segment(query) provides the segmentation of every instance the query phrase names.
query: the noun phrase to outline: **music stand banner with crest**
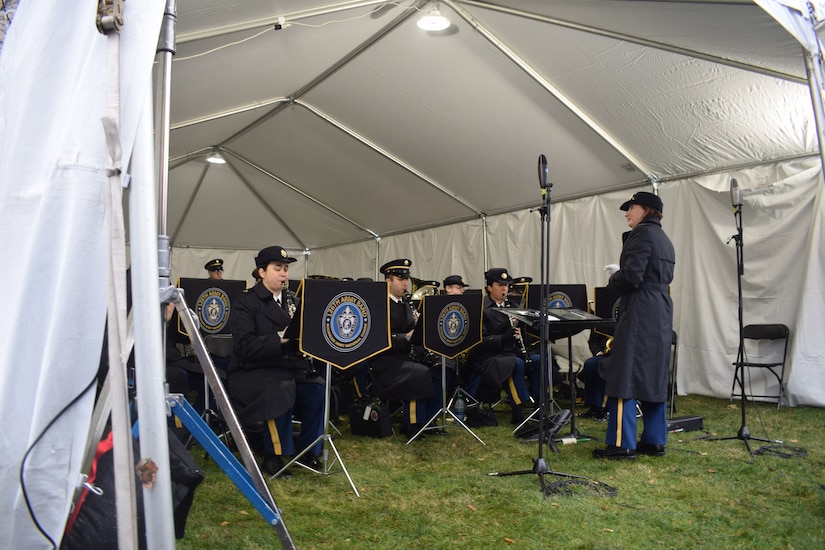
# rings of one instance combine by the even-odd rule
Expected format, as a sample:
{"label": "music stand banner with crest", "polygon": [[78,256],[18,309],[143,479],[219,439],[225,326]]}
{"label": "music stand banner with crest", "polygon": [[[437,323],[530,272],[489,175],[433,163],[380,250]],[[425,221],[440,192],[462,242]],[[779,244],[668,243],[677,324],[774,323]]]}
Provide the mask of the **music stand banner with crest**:
{"label": "music stand banner with crest", "polygon": [[[182,289],[190,304],[194,304],[193,308],[199,323],[201,332],[205,334],[228,334],[230,329],[228,323],[231,310],[231,302],[238,296],[243,293],[246,287],[246,281],[240,280],[223,280],[184,278],[179,278],[178,287]],[[182,323],[179,318],[174,321],[180,334],[187,335]]]}
{"label": "music stand banner with crest", "polygon": [[[302,308],[299,318],[300,349],[305,354],[344,370],[386,350],[391,347],[389,315],[389,301],[386,283],[305,279],[303,285]],[[293,336],[291,324],[284,336]]]}
{"label": "music stand banner with crest", "polygon": [[[585,310],[587,309],[587,296],[586,285],[582,284],[549,284],[547,290],[547,309],[567,309],[571,308]],[[527,308],[541,311],[541,285],[535,284],[529,284],[526,290],[527,298],[525,302]]]}
{"label": "music stand banner with crest", "polygon": [[478,294],[464,295],[433,295],[424,297],[422,318],[419,322],[419,327],[423,327],[423,346],[429,351],[451,359],[470,349],[481,342],[482,312],[482,296]]}

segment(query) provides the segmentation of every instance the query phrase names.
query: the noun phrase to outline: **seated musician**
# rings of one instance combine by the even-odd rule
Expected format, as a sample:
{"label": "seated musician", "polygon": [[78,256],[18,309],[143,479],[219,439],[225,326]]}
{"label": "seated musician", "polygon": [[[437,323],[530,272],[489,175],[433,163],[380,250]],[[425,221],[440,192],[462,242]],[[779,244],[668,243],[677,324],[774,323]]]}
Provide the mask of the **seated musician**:
{"label": "seated musician", "polygon": [[[261,280],[234,300],[229,322],[233,336],[233,352],[228,373],[227,390],[234,404],[241,424],[248,427],[260,425],[263,429],[264,459],[262,469],[272,476],[284,467],[283,456],[294,455],[304,450],[323,434],[325,395],[324,378],[313,374],[305,358],[301,356],[296,341],[281,337],[299,305],[299,300],[287,286],[289,264],[295,261],[281,246],[271,246],[261,250],[255,260],[258,274]],[[320,440],[299,460],[302,464],[318,470],[321,466],[317,456],[321,450]],[[301,429],[297,440],[293,440],[292,420],[293,415],[301,419]]]}
{"label": "seated musician", "polygon": [[609,367],[612,342],[612,337],[606,340],[603,350],[597,352],[596,355],[586,360],[578,377],[584,383],[584,391],[583,402],[590,408],[579,416],[599,421],[607,421],[608,413],[605,402],[605,388],[607,376],[606,372]]}
{"label": "seated musician", "polygon": [[412,303],[408,292],[411,262],[409,259],[399,259],[385,263],[379,270],[385,276],[389,297],[389,317],[392,348],[369,360],[373,384],[373,390],[376,396],[384,400],[396,400],[404,402],[404,412],[402,432],[409,436],[415,435],[427,421],[435,415],[441,406],[441,396],[440,369],[433,368],[412,359],[410,342],[418,317],[418,312]]}
{"label": "seated musician", "polygon": [[[529,382],[529,391],[534,398],[538,398],[541,393],[541,362],[540,349],[541,341],[537,340],[533,343],[528,343],[528,338],[524,338],[526,346],[523,356],[526,360],[525,365],[525,374]],[[518,304],[518,307],[524,307],[524,293],[526,288],[532,281],[532,277],[519,277],[514,279],[510,287],[507,298],[510,304]],[[545,380],[548,390],[555,386],[561,386],[563,381],[563,375],[552,351],[548,346],[548,359],[550,366],[545,376]]]}
{"label": "seated musician", "polygon": [[[455,389],[457,372],[460,366],[466,363],[466,353],[461,357],[443,360],[446,366],[445,375],[445,386],[448,391],[448,395]],[[463,295],[468,285],[460,275],[450,275],[443,280],[444,295]]]}
{"label": "seated musician", "polygon": [[521,336],[520,329],[514,327],[507,315],[494,311],[497,308],[511,307],[507,296],[512,278],[505,268],[492,268],[485,273],[486,291],[483,302],[482,342],[471,351],[469,361],[470,366],[480,373],[481,385],[475,397],[480,401],[495,402],[503,385],[508,395],[512,408],[511,424],[520,424],[524,419],[524,404],[532,408],[533,402],[525,382],[525,361],[521,355],[519,339]]}

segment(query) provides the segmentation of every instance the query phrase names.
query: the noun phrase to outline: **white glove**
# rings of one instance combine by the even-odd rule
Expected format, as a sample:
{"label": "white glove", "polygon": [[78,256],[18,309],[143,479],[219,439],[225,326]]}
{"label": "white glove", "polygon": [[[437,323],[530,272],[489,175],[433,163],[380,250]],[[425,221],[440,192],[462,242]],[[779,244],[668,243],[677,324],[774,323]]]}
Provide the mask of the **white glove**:
{"label": "white glove", "polygon": [[618,271],[619,271],[620,267],[618,264],[609,264],[604,266],[603,270],[607,272],[611,275],[612,275]]}

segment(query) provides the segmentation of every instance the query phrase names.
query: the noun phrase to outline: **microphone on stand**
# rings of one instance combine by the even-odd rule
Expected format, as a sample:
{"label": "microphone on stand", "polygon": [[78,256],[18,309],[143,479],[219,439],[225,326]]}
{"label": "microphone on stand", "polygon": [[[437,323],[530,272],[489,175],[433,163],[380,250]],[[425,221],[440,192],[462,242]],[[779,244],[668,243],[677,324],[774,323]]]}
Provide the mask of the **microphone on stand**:
{"label": "microphone on stand", "polygon": [[741,206],[740,193],[738,183],[736,179],[731,179],[730,187],[730,191],[731,203],[734,210],[735,214]]}
{"label": "microphone on stand", "polygon": [[544,154],[541,154],[538,159],[538,173],[540,188],[544,191],[547,187],[548,171],[547,160]]}

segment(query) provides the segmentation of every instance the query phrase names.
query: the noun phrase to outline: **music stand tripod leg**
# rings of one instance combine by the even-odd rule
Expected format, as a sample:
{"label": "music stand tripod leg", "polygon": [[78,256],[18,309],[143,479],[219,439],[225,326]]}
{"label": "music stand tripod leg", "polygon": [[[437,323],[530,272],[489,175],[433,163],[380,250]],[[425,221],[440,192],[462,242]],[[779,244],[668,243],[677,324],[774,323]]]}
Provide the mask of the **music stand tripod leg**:
{"label": "music stand tripod leg", "polygon": [[[323,475],[329,475],[336,461],[340,464],[341,468],[345,475],[356,496],[360,498],[360,494],[355,485],[333,441],[332,435],[329,433],[330,419],[331,385],[331,371],[332,367],[331,363],[326,363],[324,417],[324,432],[293,458],[280,470],[269,479],[276,477],[286,470],[291,465],[295,464],[310,471]],[[324,466],[320,471],[300,463],[299,459],[310,451],[318,442],[323,442],[321,461]],[[335,455],[335,460],[330,460],[329,451],[330,447]]]}
{"label": "music stand tripod leg", "polygon": [[[407,445],[412,442],[431,426],[440,415],[442,418],[441,428],[445,429],[449,426],[446,421],[446,415],[449,414],[454,420],[457,423],[466,430],[478,441],[482,444],[486,445],[482,439],[469,428],[449,407],[452,402],[454,397],[452,396],[448,404],[446,397],[446,358],[442,356],[441,372],[442,394],[442,407],[425,423],[423,427],[406,442]],[[456,388],[454,395],[458,392],[462,388]]]}

